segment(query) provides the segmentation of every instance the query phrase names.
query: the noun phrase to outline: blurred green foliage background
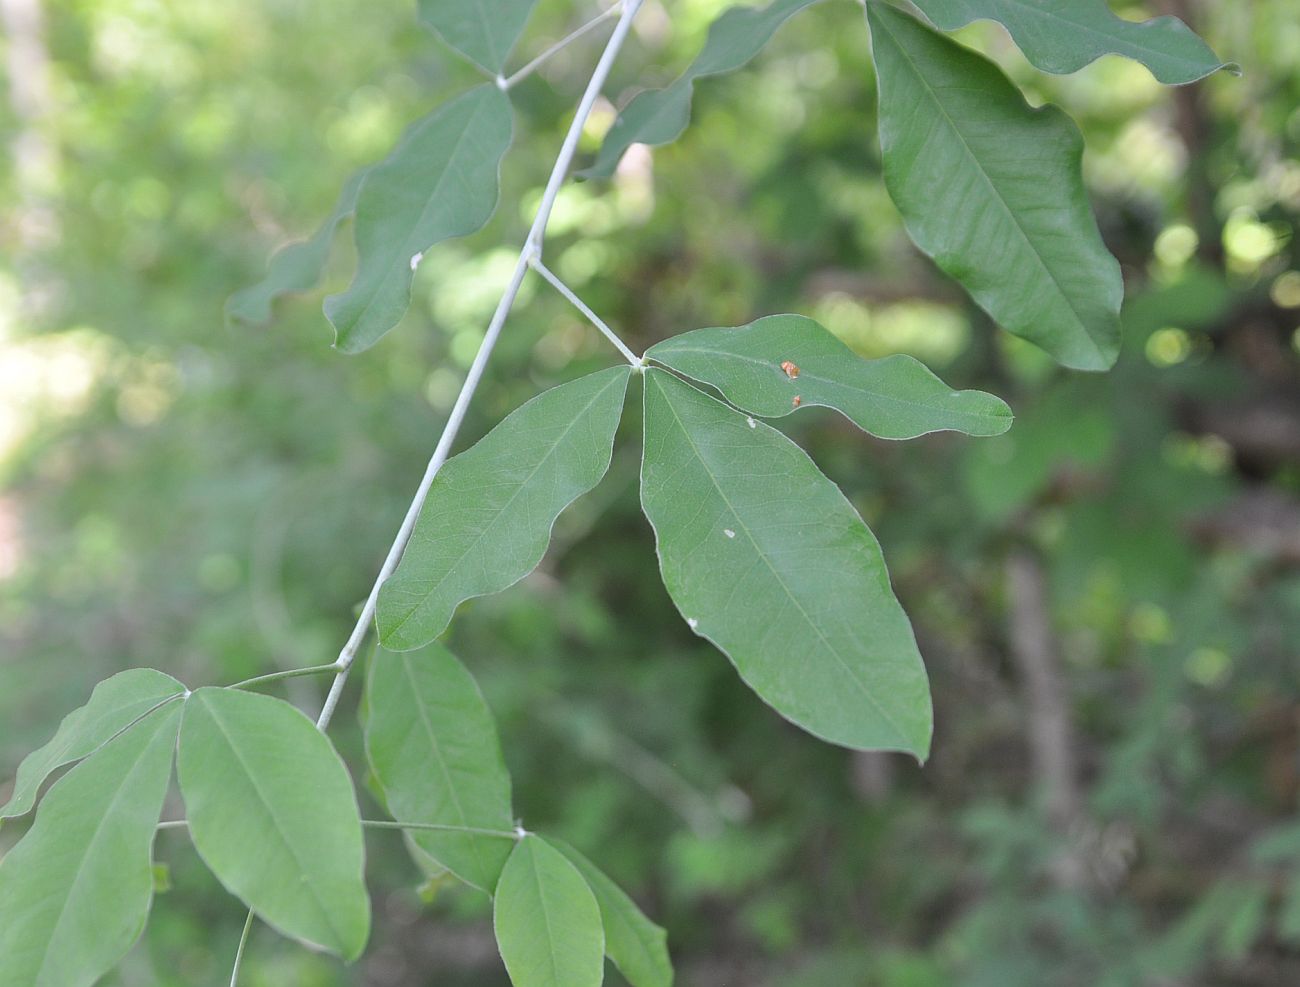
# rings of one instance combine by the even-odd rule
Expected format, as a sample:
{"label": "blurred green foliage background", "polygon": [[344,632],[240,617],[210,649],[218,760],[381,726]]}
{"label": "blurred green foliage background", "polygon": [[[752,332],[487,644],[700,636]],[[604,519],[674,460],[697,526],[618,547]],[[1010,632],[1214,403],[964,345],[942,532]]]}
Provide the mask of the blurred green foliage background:
{"label": "blurred green foliage background", "polygon": [[[963,31],[1040,101],[1061,103],[1084,127],[1094,205],[1128,281],[1125,354],[1111,375],[1072,375],[992,326],[910,246],[881,184],[865,26],[854,3],[820,3],[790,23],[751,69],[700,85],[693,126],[678,144],[630,156],[614,181],[566,188],[547,243],[552,266],[638,350],[679,331],[790,310],[814,316],[866,356],[912,352],[952,384],[1000,393],[1019,415],[1007,437],[881,443],[816,410],[788,425],[877,530],[934,679],[938,729],[931,763],[835,750],[791,728],[742,687],[725,659],[688,633],[663,592],[636,496],[638,410],[632,401],[610,477],[563,517],[543,568],[507,593],[464,607],[450,635],[499,716],[525,822],[581,846],[667,926],[683,986],[1288,985],[1300,983],[1300,247],[1300,15],[1293,0],[1116,4],[1128,17],[1176,10],[1247,73],[1169,92],[1135,64],[1109,58],[1072,77],[1044,78],[990,25]],[[223,326],[223,299],[258,276],[272,247],[315,228],[349,172],[384,155],[404,126],[478,78],[416,24],[411,4],[348,0],[4,0],[43,17],[43,32],[8,27],[0,207],[0,777],[103,677],[128,666],[153,665],[198,686],[333,659],[392,536],[499,294],[600,37],[572,46],[519,89],[516,143],[505,165],[503,203],[486,231],[429,253],[405,324],[360,358],[336,355],[316,297],[282,304],[269,332]],[[369,954],[350,970],[258,931],[247,964],[248,985],[503,985],[484,897],[451,887],[422,887],[397,837],[370,835],[377,922]],[[243,917],[177,833],[162,833],[157,853],[169,872],[146,937],[111,982],[134,987],[225,984]],[[467,443],[541,388],[609,363],[615,355],[562,301],[530,280],[472,411]],[[649,2],[607,92],[617,102],[674,76],[692,57],[723,0]],[[541,0],[516,64],[595,12],[588,0]],[[349,711],[333,735],[360,776],[358,733]],[[314,713],[324,682],[293,680],[286,695]],[[329,286],[346,283],[351,242],[341,236]],[[585,140],[592,153],[614,110],[601,106]]]}

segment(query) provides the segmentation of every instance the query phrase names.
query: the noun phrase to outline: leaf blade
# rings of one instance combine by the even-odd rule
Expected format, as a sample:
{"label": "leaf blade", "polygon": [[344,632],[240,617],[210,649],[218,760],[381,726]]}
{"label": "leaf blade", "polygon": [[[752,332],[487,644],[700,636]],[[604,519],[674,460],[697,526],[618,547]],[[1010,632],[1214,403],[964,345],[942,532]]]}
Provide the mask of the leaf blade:
{"label": "leaf blade", "polygon": [[689,124],[694,86],[699,79],[734,71],[742,67],[758,54],[785,21],[817,0],[774,0],[766,8],[734,7],[727,9],[710,28],[704,48],[684,74],[664,89],[642,91],[626,106],[606,136],[595,161],[578,175],[582,178],[603,178],[612,175],[625,151],[633,144],[663,145],[676,140]]}
{"label": "leaf blade", "polygon": [[122,958],[142,932],[153,897],[152,844],[167,788],[180,715],[179,702],[145,716],[75,767],[53,787],[43,801],[32,828],[0,862],[0,982],[45,987],[81,987],[92,984]]}
{"label": "leaf blade", "polygon": [[489,72],[500,75],[507,59],[525,26],[536,0],[419,0],[419,19],[452,48]]}
{"label": "leaf blade", "polygon": [[1038,345],[1067,367],[1090,370],[1108,369],[1118,356],[1123,285],[1118,262],[1107,252],[1088,203],[1081,173],[1082,139],[1074,123],[1054,106],[1032,111],[1014,87],[992,63],[892,8],[875,3],[866,5],[880,90],[880,133],[886,185],[915,244],[966,289],[1002,327]]}
{"label": "leaf blade", "polygon": [[915,0],[917,6],[939,29],[952,32],[977,20],[993,20],[1002,24],[1035,67],[1054,74],[1072,74],[1106,54],[1120,55],[1142,63],[1162,84],[1179,85],[1194,82],[1222,69],[1240,75],[1240,67],[1220,60],[1210,47],[1177,17],[1167,16],[1136,22],[1121,18],[1102,0]]}
{"label": "leaf blade", "polygon": [[[472,676],[451,652],[435,642],[419,653],[392,653],[378,648],[371,662],[366,686],[369,708],[383,712],[367,719],[365,735],[367,758],[390,811],[398,821],[513,831],[511,785],[492,716]],[[510,840],[471,834],[414,830],[410,835],[418,847],[466,882],[491,894],[512,847]]]}
{"label": "leaf blade", "polygon": [[953,391],[916,359],[901,354],[877,360],[864,360],[813,320],[791,314],[762,318],[742,328],[704,328],[669,338],[649,349],[645,355],[699,382],[716,387],[732,405],[760,417],[783,417],[802,407],[820,406],[833,408],[867,432],[885,439],[910,439],[936,431],[953,430],[974,436],[1000,435],[1010,427],[1013,416],[1004,401],[979,391]]}
{"label": "leaf blade", "polygon": [[622,889],[587,858],[566,842],[549,837],[546,842],[562,853],[579,872],[596,898],[605,932],[605,953],[633,987],[672,987],[674,974],[666,942],[666,931],[648,918]]}
{"label": "leaf blade", "polygon": [[380,641],[389,650],[404,651],[422,646],[440,635],[463,600],[504,590],[532,571],[543,557],[556,517],[577,497],[593,488],[607,471],[631,369],[626,366],[601,371],[546,391],[517,409],[474,446],[448,461],[434,480],[401,563],[381,591],[376,612]]}
{"label": "leaf blade", "polygon": [[0,819],[24,815],[33,807],[41,784],[58,768],[87,756],[139,717],[166,699],[183,694],[185,688],[179,681],[159,671],[145,668],[123,671],[97,684],[87,703],[67,715],[51,740],[25,758],[19,766],[11,798],[0,810]]}
{"label": "leaf blade", "polygon": [[325,314],[335,329],[337,349],[355,354],[374,344],[400,321],[409,305],[415,257],[442,240],[468,235],[482,228],[494,212],[499,195],[499,166],[512,140],[513,123],[509,100],[495,85],[483,85],[460,95],[414,125],[388,159],[368,171],[357,195],[354,230],[359,267],[348,289],[325,300]]}
{"label": "leaf blade", "polygon": [[922,760],[928,752],[932,722],[927,677],[907,618],[894,596],[877,541],[841,493],[792,442],[771,427],[746,417],[663,370],[646,371],[642,506],[655,531],[664,585],[693,631],[727,654],[746,683],[782,716],[823,740],[857,749],[907,751]]}
{"label": "leaf blade", "polygon": [[336,953],[350,961],[360,955],[369,933],[370,907],[363,877],[364,847],[358,806],[348,773],[331,744],[299,710],[273,697],[235,690],[207,688],[197,690],[187,699],[180,734],[179,775],[191,836],[198,853],[223,885],[280,932]]}
{"label": "leaf blade", "polygon": [[516,843],[499,881],[494,907],[494,929],[500,951],[514,987],[599,987],[603,979],[604,932],[598,903],[578,870],[563,854],[538,837],[530,835]]}

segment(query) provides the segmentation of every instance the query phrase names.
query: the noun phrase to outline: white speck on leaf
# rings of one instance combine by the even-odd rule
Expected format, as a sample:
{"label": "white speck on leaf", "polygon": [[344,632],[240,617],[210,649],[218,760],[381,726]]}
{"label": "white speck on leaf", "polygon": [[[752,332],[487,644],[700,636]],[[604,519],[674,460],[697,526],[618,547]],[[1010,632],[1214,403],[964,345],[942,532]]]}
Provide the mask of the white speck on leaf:
{"label": "white speck on leaf", "polygon": [[416,252],[410,259],[410,268],[412,272],[416,271],[423,257],[423,252]]}
{"label": "white speck on leaf", "polygon": [[756,420],[752,417],[747,417],[748,426],[752,429],[756,428]]}
{"label": "white speck on leaf", "polygon": [[694,618],[687,618],[687,622],[689,627],[694,631],[698,626],[698,620]]}
{"label": "white speck on leaf", "polygon": [[724,533],[728,539],[734,539],[736,534],[734,530],[730,529],[724,529]]}

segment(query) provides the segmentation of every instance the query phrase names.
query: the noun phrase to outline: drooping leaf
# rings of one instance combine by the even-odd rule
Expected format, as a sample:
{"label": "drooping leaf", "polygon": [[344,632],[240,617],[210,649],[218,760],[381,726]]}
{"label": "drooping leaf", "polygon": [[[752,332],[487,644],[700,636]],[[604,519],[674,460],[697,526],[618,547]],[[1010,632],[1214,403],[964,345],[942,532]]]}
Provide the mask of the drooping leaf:
{"label": "drooping leaf", "polygon": [[67,715],[50,742],[27,756],[19,766],[12,795],[0,811],[0,819],[23,815],[33,807],[41,784],[57,769],[87,756],[137,719],[165,700],[183,693],[186,687],[169,675],[152,669],[142,668],[126,670],[98,683],[85,705]]}
{"label": "drooping leaf", "polygon": [[507,59],[524,28],[536,0],[419,0],[419,16],[421,21],[432,29],[451,47],[491,73],[498,74],[503,71]]}
{"label": "drooping leaf", "polygon": [[208,688],[196,690],[186,702],[180,735],[178,770],[190,833],[198,853],[222,884],[277,930],[353,960],[361,953],[369,934],[370,906],[363,878],[364,848],[359,812],[349,774],[331,744],[299,710],[277,698],[236,690]]}
{"label": "drooping leaf", "polygon": [[982,18],[1002,23],[1033,65],[1047,72],[1062,74],[1075,72],[1105,54],[1121,55],[1142,63],[1164,84],[1187,84],[1223,69],[1239,73],[1239,66],[1220,61],[1208,45],[1177,17],[1165,16],[1139,22],[1122,19],[1112,11],[1105,0],[914,0],[918,8],[940,29],[951,32]]}
{"label": "drooping leaf", "polygon": [[836,409],[868,433],[887,439],[906,439],[941,430],[954,430],[977,436],[999,435],[1009,428],[1013,418],[1006,404],[995,396],[976,391],[953,391],[916,359],[901,354],[875,360],[862,359],[817,322],[798,315],[768,316],[742,328],[707,328],[685,333],[658,343],[645,355],[695,380],[717,388],[735,407],[761,417],[784,417],[800,407],[822,406]]}
{"label": "drooping leaf", "polygon": [[902,750],[923,759],[928,752],[932,722],[927,678],[907,617],[894,596],[878,543],[856,511],[802,450],[774,428],[738,412],[665,371],[647,370],[642,505],[656,532],[661,573],[668,592],[693,631],[727,653],[749,687],[778,712],[811,733],[833,743],[864,750]]}
{"label": "drooping leaf", "polygon": [[152,846],[170,776],[181,704],[174,702],[142,718],[83,761],[55,784],[42,802],[32,828],[0,862],[0,984],[28,987],[85,987],[95,982],[124,956],[144,928],[153,897]]}
{"label": "drooping leaf", "polygon": [[233,294],[227,301],[225,309],[228,319],[261,326],[271,322],[273,303],[282,295],[307,291],[316,285],[322,276],[338,226],[354,213],[359,189],[368,170],[361,170],[349,177],[330,216],[311,238],[285,245],[272,256],[263,280]]}
{"label": "drooping leaf", "polygon": [[975,299],[1002,327],[1037,344],[1066,366],[1093,370],[1109,368],[1117,356],[1120,334],[1118,314],[1124,292],[1119,266],[1103,243],[1087,199],[1081,172],[1082,139],[1075,124],[1054,106],[1032,111],[1017,90],[993,64],[891,7],[875,2],[866,5],[880,90],[880,132],[886,184],[915,243],[967,289]]}
{"label": "drooping leaf", "polygon": [[555,839],[546,839],[548,843],[563,854],[578,870],[597,900],[603,922],[606,954],[633,987],[671,987],[674,977],[671,961],[667,947],[665,930],[649,920],[625,892],[581,853],[565,842]]}
{"label": "drooping leaf", "polygon": [[485,224],[494,211],[499,191],[498,170],[512,137],[512,115],[507,97],[493,84],[471,90],[440,108],[411,129],[389,158],[368,172],[358,193],[354,229],[359,268],[348,289],[325,300],[325,313],[336,330],[336,347],[352,354],[368,348],[399,322],[409,306],[412,279],[419,255],[436,243],[475,232]]}
{"label": "drooping leaf", "polygon": [[499,949],[514,987],[599,987],[603,979],[604,934],[599,904],[578,870],[556,849],[537,836],[530,835],[516,843],[498,883],[494,909],[494,927]]}
{"label": "drooping leaf", "polygon": [[556,518],[577,497],[593,488],[607,471],[631,368],[624,366],[595,373],[544,392],[517,409],[472,448],[448,461],[433,483],[401,563],[380,593],[376,620],[382,645],[403,652],[427,643],[443,632],[457,606],[464,600],[504,590],[532,571],[542,559]]}
{"label": "drooping leaf", "polygon": [[[370,665],[366,688],[369,708],[379,712],[366,720],[365,745],[372,773],[381,787],[388,810],[398,821],[467,827],[510,832],[514,826],[509,775],[506,769],[492,716],[472,676],[452,653],[436,642],[417,652],[393,653],[378,649]],[[461,879],[491,894],[513,845],[512,840],[464,833],[412,830],[411,841]]]}
{"label": "drooping leaf", "polygon": [[675,141],[689,124],[694,84],[701,78],[728,73],[741,68],[758,54],[784,22],[817,0],[774,0],[766,8],[729,7],[710,28],[704,48],[684,74],[666,88],[641,92],[624,109],[606,136],[594,163],[578,175],[583,178],[607,177],[613,173],[626,150],[634,143],[661,145]]}

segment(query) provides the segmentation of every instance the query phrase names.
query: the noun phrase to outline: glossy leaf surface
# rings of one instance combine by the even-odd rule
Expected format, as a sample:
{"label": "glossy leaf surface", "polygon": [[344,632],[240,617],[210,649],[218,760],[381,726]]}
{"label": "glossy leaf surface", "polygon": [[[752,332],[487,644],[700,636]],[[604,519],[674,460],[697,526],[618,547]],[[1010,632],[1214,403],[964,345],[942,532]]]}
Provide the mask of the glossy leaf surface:
{"label": "glossy leaf surface", "polygon": [[435,31],[448,45],[494,75],[503,71],[507,59],[524,28],[536,0],[419,0],[419,16],[421,21]]}
{"label": "glossy leaf surface", "polygon": [[876,360],[864,360],[814,320],[795,315],[779,315],[761,319],[743,328],[703,328],[665,340],[647,351],[647,356],[693,379],[716,388],[732,404],[749,413],[765,417],[782,417],[801,407],[822,406],[838,410],[865,431],[882,438],[906,439],[941,430],[957,430],[977,437],[1005,433],[1012,421],[1011,411],[1002,400],[980,391],[953,391],[916,359],[901,354]]}
{"label": "glossy leaf surface", "polygon": [[327,264],[337,227],[353,214],[360,186],[367,172],[363,170],[352,175],[345,184],[333,211],[317,232],[308,239],[287,244],[276,252],[269,262],[266,275],[261,281],[234,294],[227,300],[226,313],[228,318],[253,325],[265,325],[271,321],[274,301],[286,294],[308,291],[318,283]]}
{"label": "glossy leaf surface", "polygon": [[516,844],[503,871],[495,899],[494,925],[498,946],[514,987],[600,987],[604,971],[604,935],[600,910],[595,897],[580,873],[562,853],[540,838],[531,834]]}
{"label": "glossy leaf surface", "polygon": [[732,72],[742,67],[759,53],[783,22],[817,0],[775,0],[765,8],[733,7],[726,10],[710,28],[704,48],[684,74],[666,88],[641,92],[626,106],[606,136],[596,159],[580,176],[586,178],[607,177],[613,173],[623,155],[632,144],[662,145],[676,140],[689,124],[694,85],[699,78]]}
{"label": "glossy leaf surface", "polygon": [[426,644],[442,633],[461,601],[504,590],[532,571],[543,558],[556,517],[575,499],[595,486],[608,468],[630,372],[625,366],[602,371],[550,389],[517,409],[472,448],[448,461],[434,480],[401,563],[381,591],[376,616],[382,645],[401,652]]}
{"label": "glossy leaf surface", "polygon": [[350,777],[332,745],[299,710],[277,698],[235,690],[208,688],[196,690],[186,702],[179,747],[179,777],[192,839],[201,857],[225,887],[277,930],[352,960],[360,954],[368,936],[370,911],[363,875],[364,848],[359,813]]}
{"label": "glossy leaf surface", "polygon": [[[419,651],[398,654],[378,649],[371,662],[367,682],[367,707],[377,712],[366,719],[365,740],[368,759],[391,815],[398,821],[478,828],[509,832],[514,829],[510,777],[506,770],[493,718],[473,678],[456,657],[436,642]],[[418,847],[465,881],[491,894],[513,845],[512,840],[464,833],[412,830],[409,834]]]}
{"label": "glossy leaf surface", "polygon": [[95,982],[124,956],[143,930],[152,901],[154,881],[151,850],[170,776],[180,711],[177,701],[143,718],[59,779],[43,801],[31,829],[0,862],[0,984],[30,987],[84,987]]}
{"label": "glossy leaf surface", "polygon": [[1143,63],[1160,82],[1167,84],[1188,84],[1221,69],[1237,72],[1239,67],[1222,62],[1207,44],[1177,17],[1165,16],[1139,22],[1124,19],[1116,15],[1105,0],[914,0],[918,8],[938,27],[948,32],[985,18],[1003,24],[1031,63],[1044,71],[1060,74],[1073,73],[1106,54],[1120,55]]}
{"label": "glossy leaf surface", "polygon": [[646,373],[642,505],[656,532],[661,574],[670,595],[692,630],[727,653],[748,685],[779,713],[816,736],[848,747],[870,750],[902,750],[924,759],[929,749],[931,714],[927,677],[907,618],[895,597],[878,543],[840,491],[795,444],[770,426],[749,418],[662,370]]}
{"label": "glossy leaf surface", "polygon": [[671,987],[674,976],[666,941],[666,932],[648,918],[625,892],[581,853],[563,841],[549,838],[546,842],[562,853],[578,870],[597,900],[604,928],[606,954],[633,987]]}
{"label": "glossy leaf surface", "polygon": [[128,669],[97,684],[87,703],[66,716],[52,739],[42,747],[28,755],[19,766],[12,795],[0,811],[0,818],[23,815],[33,807],[41,784],[57,769],[87,756],[127,726],[166,699],[183,693],[185,687],[170,675],[151,669]]}
{"label": "glossy leaf surface", "polygon": [[970,292],[976,301],[1004,328],[1038,345],[1067,367],[1095,370],[1109,368],[1117,356],[1120,336],[1119,311],[1124,291],[1119,266],[1104,246],[1084,190],[1081,168],[1082,139],[1075,124],[1054,106],[1033,110],[1004,75],[988,60],[938,34],[910,16],[877,2],[867,6],[880,91],[880,132],[886,184],[915,243]]}
{"label": "glossy leaf surface", "polygon": [[513,135],[510,102],[496,86],[486,84],[456,98],[414,126],[388,158],[368,172],[358,193],[354,229],[359,269],[348,289],[325,300],[325,313],[336,330],[336,347],[352,354],[368,348],[399,322],[409,306],[411,285],[419,255],[436,243],[475,232],[485,224],[494,211],[499,193],[498,170]]}

